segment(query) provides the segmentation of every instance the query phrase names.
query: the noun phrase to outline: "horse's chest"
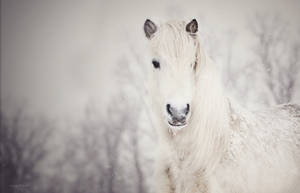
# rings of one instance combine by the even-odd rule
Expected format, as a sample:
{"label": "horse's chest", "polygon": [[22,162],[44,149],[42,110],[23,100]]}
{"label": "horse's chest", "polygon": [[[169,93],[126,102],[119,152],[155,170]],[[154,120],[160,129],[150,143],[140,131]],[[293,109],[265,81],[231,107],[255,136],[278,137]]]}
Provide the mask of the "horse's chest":
{"label": "horse's chest", "polygon": [[193,164],[193,156],[191,152],[182,150],[182,151],[178,150],[172,157],[169,170],[168,169],[169,174],[168,175],[172,183],[176,188],[176,193],[179,192],[186,192],[192,190],[191,192],[196,192],[200,189],[202,190],[206,188],[201,182],[200,178],[203,171],[200,168]]}
{"label": "horse's chest", "polygon": [[175,151],[171,154],[171,160],[170,158],[171,163],[171,167],[174,169],[178,170],[182,170],[185,165],[187,165],[188,161],[189,163],[191,159],[191,155],[190,152],[184,149],[180,149]]}

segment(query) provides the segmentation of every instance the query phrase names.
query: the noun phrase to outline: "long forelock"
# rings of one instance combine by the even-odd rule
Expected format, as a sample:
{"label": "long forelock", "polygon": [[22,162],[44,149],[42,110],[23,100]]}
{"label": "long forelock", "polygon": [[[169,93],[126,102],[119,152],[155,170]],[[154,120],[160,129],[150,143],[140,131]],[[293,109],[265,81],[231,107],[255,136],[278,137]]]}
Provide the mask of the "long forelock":
{"label": "long forelock", "polygon": [[153,46],[154,46],[155,51],[159,51],[160,53],[166,57],[168,57],[172,60],[180,60],[189,59],[190,57],[194,57],[195,50],[196,48],[197,40],[185,31],[185,22],[180,22],[176,21],[174,22],[168,22],[160,26],[158,31],[156,35],[153,40],[154,44]]}

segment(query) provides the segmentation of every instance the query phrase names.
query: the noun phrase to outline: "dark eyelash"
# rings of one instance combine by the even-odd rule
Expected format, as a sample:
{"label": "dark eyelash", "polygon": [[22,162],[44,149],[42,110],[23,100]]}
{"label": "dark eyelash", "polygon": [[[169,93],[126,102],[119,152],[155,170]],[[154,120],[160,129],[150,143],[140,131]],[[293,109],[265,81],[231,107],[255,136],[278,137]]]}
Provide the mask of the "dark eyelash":
{"label": "dark eyelash", "polygon": [[160,68],[160,63],[158,61],[154,60],[152,60],[152,65],[153,63],[154,68]]}

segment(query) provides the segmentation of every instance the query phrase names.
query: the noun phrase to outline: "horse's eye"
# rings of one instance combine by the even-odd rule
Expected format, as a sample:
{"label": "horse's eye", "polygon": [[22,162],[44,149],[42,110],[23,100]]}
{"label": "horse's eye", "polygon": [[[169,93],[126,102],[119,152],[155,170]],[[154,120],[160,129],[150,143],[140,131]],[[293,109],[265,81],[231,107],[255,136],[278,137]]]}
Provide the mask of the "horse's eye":
{"label": "horse's eye", "polygon": [[193,65],[193,68],[196,72],[197,64],[198,64],[197,61],[198,60],[196,60]]}
{"label": "horse's eye", "polygon": [[154,60],[152,60],[152,65],[153,63],[154,68],[160,68],[160,63],[158,61]]}

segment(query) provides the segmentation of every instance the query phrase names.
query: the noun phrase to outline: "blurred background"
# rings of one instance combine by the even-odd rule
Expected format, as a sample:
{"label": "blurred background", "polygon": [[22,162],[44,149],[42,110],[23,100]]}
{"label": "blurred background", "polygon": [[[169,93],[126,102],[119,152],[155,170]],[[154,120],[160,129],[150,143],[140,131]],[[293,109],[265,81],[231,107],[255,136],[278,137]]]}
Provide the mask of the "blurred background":
{"label": "blurred background", "polygon": [[178,19],[188,21],[196,17],[199,24],[199,35],[202,45],[221,70],[225,89],[229,96],[235,99],[250,110],[288,102],[300,102],[300,0],[256,0],[252,1],[190,0],[181,1],[175,0],[128,1],[104,0],[69,1],[65,0],[1,0],[1,106],[0,119],[1,123],[0,136],[0,190],[4,193],[120,193],[153,193],[153,166],[157,142],[156,133],[147,110],[148,93],[144,86],[148,71],[152,66],[143,29],[145,19],[150,18],[157,24],[169,20]]}

